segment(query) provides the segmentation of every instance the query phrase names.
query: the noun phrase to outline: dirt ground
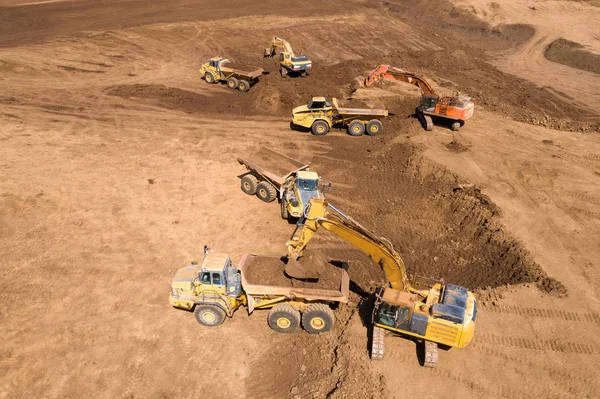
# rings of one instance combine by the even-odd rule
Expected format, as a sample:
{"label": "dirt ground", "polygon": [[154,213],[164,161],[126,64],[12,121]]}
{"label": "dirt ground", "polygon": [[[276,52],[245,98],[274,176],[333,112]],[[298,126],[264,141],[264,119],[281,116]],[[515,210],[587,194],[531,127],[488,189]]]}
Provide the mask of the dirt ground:
{"label": "dirt ground", "polygon": [[[184,0],[145,2],[135,0],[42,2],[35,4],[13,0],[0,7],[0,254],[5,264],[0,270],[0,398],[53,397],[152,398],[156,397],[401,398],[411,391],[426,397],[594,397],[600,389],[600,210],[600,81],[596,73],[554,62],[544,56],[547,46],[561,38],[582,45],[589,54],[600,54],[600,40],[593,26],[600,24],[600,9],[595,1],[526,1],[494,2],[437,0],[393,2],[305,1],[305,7],[282,1],[213,2]],[[368,352],[371,292],[385,281],[382,271],[364,255],[325,231],[309,244],[306,255],[349,263],[351,301],[335,308],[336,326],[329,334],[278,334],[268,328],[265,310],[248,315],[243,308],[217,329],[201,328],[190,313],[170,308],[167,291],[175,270],[201,258],[203,243],[238,262],[244,252],[281,257],[296,226],[281,219],[278,205],[245,195],[238,177],[246,171],[235,158],[258,151],[263,146],[306,162],[334,186],[327,199],[369,229],[393,242],[409,271],[466,286],[476,293],[479,305],[475,338],[467,348],[442,351],[437,369],[419,367],[414,341],[387,336],[385,360],[371,363]],[[399,83],[387,82],[353,92],[354,78],[383,62],[427,75],[441,91],[468,93],[476,103],[475,117],[456,133],[440,125],[426,133],[412,116],[419,94]],[[289,128],[292,107],[306,103],[311,95],[333,96],[391,110],[380,137],[352,137],[336,129],[323,138]],[[268,71],[247,94],[203,82],[198,74],[199,63],[218,54],[237,64],[260,67]],[[289,39],[297,52],[310,55],[315,67],[307,78],[281,79],[275,61],[261,56],[273,34]]]}

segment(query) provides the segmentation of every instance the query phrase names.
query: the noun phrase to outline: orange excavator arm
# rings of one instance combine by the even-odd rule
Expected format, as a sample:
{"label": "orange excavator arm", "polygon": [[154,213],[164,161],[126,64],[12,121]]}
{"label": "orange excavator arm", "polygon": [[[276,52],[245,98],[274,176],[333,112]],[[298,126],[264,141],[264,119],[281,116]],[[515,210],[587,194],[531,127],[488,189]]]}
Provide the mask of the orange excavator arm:
{"label": "orange excavator arm", "polygon": [[381,80],[386,79],[405,82],[419,87],[424,94],[436,95],[434,90],[430,83],[422,77],[413,73],[404,71],[404,70],[388,65],[379,65],[375,70],[371,71],[362,83],[362,87],[367,87]]}

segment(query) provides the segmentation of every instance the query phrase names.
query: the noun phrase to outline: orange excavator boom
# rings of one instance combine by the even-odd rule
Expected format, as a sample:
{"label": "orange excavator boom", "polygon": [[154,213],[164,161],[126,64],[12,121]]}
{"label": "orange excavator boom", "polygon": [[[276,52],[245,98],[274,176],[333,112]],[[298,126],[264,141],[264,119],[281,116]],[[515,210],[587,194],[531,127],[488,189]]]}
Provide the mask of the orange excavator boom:
{"label": "orange excavator boom", "polygon": [[429,82],[423,78],[413,73],[405,71],[399,68],[393,67],[389,65],[379,65],[375,70],[371,71],[365,79],[362,85],[363,87],[367,87],[381,80],[386,79],[400,81],[412,84],[420,88],[423,94],[428,94],[435,95],[435,91]]}

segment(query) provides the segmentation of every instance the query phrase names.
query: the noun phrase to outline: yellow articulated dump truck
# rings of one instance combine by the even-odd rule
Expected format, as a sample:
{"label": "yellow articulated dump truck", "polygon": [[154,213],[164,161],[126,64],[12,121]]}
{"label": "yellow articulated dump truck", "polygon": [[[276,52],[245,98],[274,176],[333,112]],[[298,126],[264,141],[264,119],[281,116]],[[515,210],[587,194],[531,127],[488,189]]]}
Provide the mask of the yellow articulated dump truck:
{"label": "yellow articulated dump truck", "polygon": [[264,147],[249,157],[237,159],[240,164],[246,167],[248,171],[241,179],[241,190],[248,195],[255,195],[264,202],[272,202],[279,196],[282,219],[301,218],[311,198],[325,198],[323,194],[331,188],[331,183],[321,179],[317,173],[309,170],[309,165]]}
{"label": "yellow articulated dump truck", "polygon": [[199,71],[200,75],[203,76],[205,81],[210,84],[225,82],[230,89],[246,92],[250,89],[250,87],[258,81],[258,77],[262,75],[264,69],[258,68],[252,71],[245,71],[224,66],[230,62],[230,61],[221,57],[214,57],[202,65]]}
{"label": "yellow articulated dump truck", "polygon": [[[330,305],[347,302],[349,293],[349,278],[346,266],[339,269],[340,280],[339,290],[308,288],[298,288],[281,282],[288,279],[283,276],[283,265],[281,257],[268,257],[247,254],[243,255],[237,267],[233,266],[230,258],[227,254],[210,252],[205,245],[205,257],[201,264],[194,263],[177,271],[171,285],[170,302],[174,307],[192,311],[198,323],[205,326],[218,326],[231,317],[238,308],[245,306],[250,314],[256,309],[269,309],[268,324],[273,330],[283,333],[292,333],[302,326],[306,331],[312,334],[327,332],[334,327],[335,317]],[[281,278],[274,279],[270,277],[274,270],[264,266],[281,264]],[[279,285],[272,285],[270,281],[277,281]]]}
{"label": "yellow articulated dump truck", "polygon": [[294,125],[310,129],[313,135],[326,135],[332,127],[347,129],[348,133],[353,136],[360,136],[366,133],[373,136],[382,133],[383,127],[380,119],[388,116],[388,111],[384,109],[350,108],[346,108],[340,107],[336,98],[333,98],[331,103],[327,101],[325,97],[313,97],[307,104],[294,108],[292,112],[293,116],[292,122]]}

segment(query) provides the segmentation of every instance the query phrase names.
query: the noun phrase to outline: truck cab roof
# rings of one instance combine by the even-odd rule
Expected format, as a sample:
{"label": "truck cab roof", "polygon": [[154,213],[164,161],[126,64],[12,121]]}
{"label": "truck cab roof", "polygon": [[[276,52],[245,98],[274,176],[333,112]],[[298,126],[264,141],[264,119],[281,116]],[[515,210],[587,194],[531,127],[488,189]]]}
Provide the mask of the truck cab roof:
{"label": "truck cab roof", "polygon": [[298,171],[296,174],[297,178],[307,180],[318,180],[319,178],[318,174],[316,172],[310,171]]}
{"label": "truck cab roof", "polygon": [[229,256],[225,253],[209,253],[205,257],[201,267],[202,271],[223,271],[227,264],[229,260]]}
{"label": "truck cab roof", "polygon": [[315,102],[326,102],[326,98],[322,96],[317,96],[319,97],[312,97],[312,101]]}

